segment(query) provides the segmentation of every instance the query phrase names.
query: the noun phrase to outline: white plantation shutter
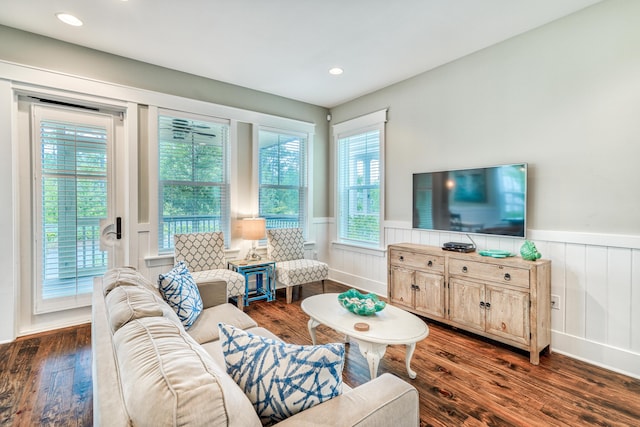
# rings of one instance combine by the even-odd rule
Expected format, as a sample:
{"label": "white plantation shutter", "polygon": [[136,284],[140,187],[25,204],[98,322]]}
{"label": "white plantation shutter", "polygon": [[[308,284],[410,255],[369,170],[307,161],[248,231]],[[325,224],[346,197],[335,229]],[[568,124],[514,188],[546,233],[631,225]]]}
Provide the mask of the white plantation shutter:
{"label": "white plantation shutter", "polygon": [[159,252],[168,252],[173,250],[173,235],[182,233],[223,231],[227,247],[230,236],[229,174],[229,122],[208,117],[184,115],[179,113],[163,111],[158,120],[159,151],[159,236],[158,240]]}
{"label": "white plantation shutter", "polygon": [[260,129],[258,138],[259,156],[258,160],[259,202],[259,217],[266,218],[267,229],[280,228],[302,228],[306,237],[307,201],[308,194],[307,185],[307,136],[291,132]]}
{"label": "white plantation shutter", "polygon": [[107,218],[108,210],[108,149],[111,132],[111,117],[81,112],[75,112],[35,106],[34,110],[37,154],[36,163],[36,199],[37,261],[38,268],[37,277],[36,313],[85,305],[89,304],[93,277],[102,275],[109,266],[108,253],[100,251],[100,219]]}
{"label": "white plantation shutter", "polygon": [[381,224],[383,216],[384,180],[383,158],[384,148],[384,122],[386,118],[386,110],[334,126],[334,135],[336,135],[337,159],[337,231],[339,240],[357,245],[379,247],[382,241],[382,231]]}

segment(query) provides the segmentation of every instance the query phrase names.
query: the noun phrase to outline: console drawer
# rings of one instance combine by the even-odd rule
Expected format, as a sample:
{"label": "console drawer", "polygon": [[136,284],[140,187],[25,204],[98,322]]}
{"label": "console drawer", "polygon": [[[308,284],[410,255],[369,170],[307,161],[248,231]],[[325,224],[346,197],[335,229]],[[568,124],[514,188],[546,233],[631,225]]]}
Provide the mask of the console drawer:
{"label": "console drawer", "polygon": [[529,288],[529,270],[520,268],[501,265],[488,263],[457,259],[449,259],[449,274],[471,278],[516,286],[525,288]]}
{"label": "console drawer", "polygon": [[409,268],[413,268],[441,273],[444,273],[444,257],[442,256],[431,255],[400,250],[395,249],[391,249],[389,253],[390,261],[391,265]]}

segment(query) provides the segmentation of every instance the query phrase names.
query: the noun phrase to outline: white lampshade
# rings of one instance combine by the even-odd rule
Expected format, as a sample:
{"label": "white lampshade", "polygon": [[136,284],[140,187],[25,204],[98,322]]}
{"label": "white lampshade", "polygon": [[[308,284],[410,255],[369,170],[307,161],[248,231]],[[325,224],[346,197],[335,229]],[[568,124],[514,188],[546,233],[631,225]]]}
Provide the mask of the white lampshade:
{"label": "white lampshade", "polygon": [[266,220],[263,218],[249,218],[243,219],[242,226],[242,238],[246,240],[260,240],[265,238],[266,232]]}

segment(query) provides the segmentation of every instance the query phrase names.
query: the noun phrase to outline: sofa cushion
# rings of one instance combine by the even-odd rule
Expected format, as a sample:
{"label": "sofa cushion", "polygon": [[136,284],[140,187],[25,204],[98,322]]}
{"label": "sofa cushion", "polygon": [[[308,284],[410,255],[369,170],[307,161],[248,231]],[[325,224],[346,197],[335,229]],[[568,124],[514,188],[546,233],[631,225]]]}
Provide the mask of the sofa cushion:
{"label": "sofa cushion", "polygon": [[252,403],[263,425],[271,425],[304,410],[341,394],[342,390],[342,373],[344,362],[344,345],[340,343],[312,346],[294,345],[256,335],[220,322],[220,337],[228,373],[238,384]]}
{"label": "sofa cushion", "polygon": [[188,330],[189,335],[201,344],[219,339],[219,332],[218,323],[223,322],[242,329],[256,327],[257,323],[248,315],[232,304],[226,303],[214,307],[210,307],[204,310]]}
{"label": "sofa cushion", "polygon": [[166,426],[189,425],[225,426],[259,426],[260,422],[250,402],[235,383],[201,346],[196,343],[180,326],[163,317],[145,317],[128,322],[114,334],[114,344],[126,408],[133,426]]}
{"label": "sofa cushion", "polygon": [[120,286],[113,289],[105,298],[111,331],[114,333],[129,321],[144,317],[164,316],[162,305],[167,305],[159,302],[153,294],[147,289],[135,286]]}
{"label": "sofa cushion", "polygon": [[120,267],[106,271],[102,279],[103,294],[106,295],[118,286],[140,286],[155,292],[158,292],[158,288],[141,274],[133,267]]}
{"label": "sofa cushion", "polygon": [[181,260],[174,268],[167,273],[159,275],[159,285],[160,291],[164,298],[175,311],[186,329],[190,328],[202,311],[203,305],[198,288],[187,268],[186,264]]}

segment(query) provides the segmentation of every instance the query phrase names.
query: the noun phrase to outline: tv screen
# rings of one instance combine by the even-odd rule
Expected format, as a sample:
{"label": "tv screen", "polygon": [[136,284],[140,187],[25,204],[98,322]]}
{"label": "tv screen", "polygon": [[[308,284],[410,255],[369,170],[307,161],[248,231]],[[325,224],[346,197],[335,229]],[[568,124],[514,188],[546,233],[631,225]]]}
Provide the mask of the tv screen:
{"label": "tv screen", "polygon": [[413,174],[413,228],[422,229],[519,237],[524,238],[526,230],[527,163],[470,169],[419,173]]}

